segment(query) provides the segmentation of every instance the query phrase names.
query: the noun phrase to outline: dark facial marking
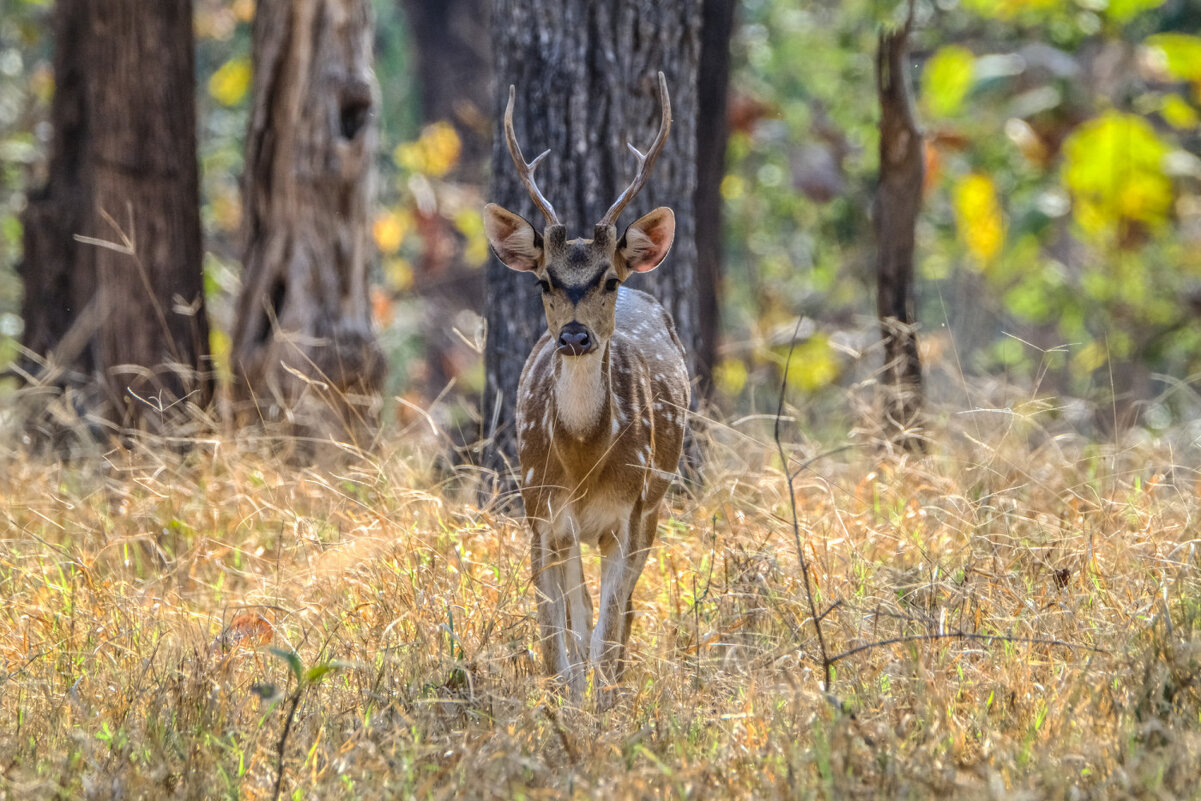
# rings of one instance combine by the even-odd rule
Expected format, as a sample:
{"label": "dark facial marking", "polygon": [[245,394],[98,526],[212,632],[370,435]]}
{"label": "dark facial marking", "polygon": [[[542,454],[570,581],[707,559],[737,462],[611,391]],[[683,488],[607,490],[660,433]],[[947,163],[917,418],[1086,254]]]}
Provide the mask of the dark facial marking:
{"label": "dark facial marking", "polygon": [[608,264],[602,264],[593,276],[577,284],[563,284],[558,281],[554,281],[555,288],[560,288],[565,292],[573,305],[578,305],[585,295],[600,283],[608,269]]}

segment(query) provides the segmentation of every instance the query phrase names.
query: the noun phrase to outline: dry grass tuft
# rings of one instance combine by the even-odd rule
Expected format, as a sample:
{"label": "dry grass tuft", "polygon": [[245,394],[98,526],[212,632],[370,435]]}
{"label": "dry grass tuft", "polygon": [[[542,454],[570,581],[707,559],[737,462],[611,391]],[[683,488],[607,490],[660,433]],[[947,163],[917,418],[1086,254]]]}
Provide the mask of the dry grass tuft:
{"label": "dry grass tuft", "polygon": [[[434,451],[397,434],[376,455],[333,470],[288,468],[247,438],[197,440],[187,452],[150,439],[61,465],[11,448],[0,464],[0,502],[6,522],[0,559],[0,798],[271,798],[278,778],[284,796],[309,798],[1196,797],[1201,773],[1201,569],[1197,453],[1148,438],[1101,445],[1049,430],[1052,411],[1039,408],[949,417],[926,458],[883,457],[867,446],[818,459],[795,479],[799,521],[836,678],[827,696],[800,574],[785,484],[765,420],[706,426],[704,481],[676,492],[637,593],[632,670],[615,709],[569,708],[539,673],[522,522],[477,504],[470,473],[438,473]],[[793,445],[794,468],[818,448]]]}

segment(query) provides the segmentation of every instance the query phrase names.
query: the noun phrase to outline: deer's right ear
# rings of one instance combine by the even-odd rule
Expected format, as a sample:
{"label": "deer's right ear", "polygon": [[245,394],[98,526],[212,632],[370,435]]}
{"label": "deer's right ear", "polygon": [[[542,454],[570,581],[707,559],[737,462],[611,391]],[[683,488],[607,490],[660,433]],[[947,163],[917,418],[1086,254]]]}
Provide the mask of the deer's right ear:
{"label": "deer's right ear", "polygon": [[484,228],[492,250],[505,265],[514,270],[521,271],[532,271],[536,269],[541,259],[543,248],[542,238],[527,220],[495,204],[487,204],[484,210]]}

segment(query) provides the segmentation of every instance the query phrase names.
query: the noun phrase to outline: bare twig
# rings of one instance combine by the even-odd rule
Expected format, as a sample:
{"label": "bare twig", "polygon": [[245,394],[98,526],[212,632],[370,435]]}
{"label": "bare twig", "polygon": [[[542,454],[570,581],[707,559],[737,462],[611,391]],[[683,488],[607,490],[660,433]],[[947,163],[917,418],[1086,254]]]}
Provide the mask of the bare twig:
{"label": "bare twig", "polygon": [[[805,591],[810,613],[818,641],[824,676],[823,688],[828,694],[832,679],[832,662],[829,658],[825,642],[821,621],[813,595],[808,561],[801,543],[793,480],[794,474],[789,467],[789,462],[780,437],[780,423],[782,419],[788,372],[795,347],[796,335],[795,330],[785,364],[782,378],[777,411],[774,423],[773,437],[786,478],[794,539],[803,578]],[[799,329],[802,318],[798,318],[797,329]]]}
{"label": "bare twig", "polygon": [[1004,635],[990,635],[957,631],[955,632],[933,633],[904,636],[862,644],[835,655],[827,660],[830,665],[856,654],[882,647],[903,643],[951,639],[972,640],[988,642],[1005,642],[1017,644],[1055,646],[1086,650],[1096,653],[1109,654],[1108,650],[1095,646],[1050,638],[1034,638]]}

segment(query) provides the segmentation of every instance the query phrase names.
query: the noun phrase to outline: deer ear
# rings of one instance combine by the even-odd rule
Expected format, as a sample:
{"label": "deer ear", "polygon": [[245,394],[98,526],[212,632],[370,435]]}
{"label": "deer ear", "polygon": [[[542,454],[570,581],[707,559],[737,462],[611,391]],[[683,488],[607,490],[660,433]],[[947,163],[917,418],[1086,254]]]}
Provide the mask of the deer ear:
{"label": "deer ear", "polygon": [[618,251],[624,259],[629,270],[636,272],[647,272],[656,268],[666,257],[674,241],[675,225],[674,213],[669,208],[659,207],[632,223],[627,229],[618,245]]}
{"label": "deer ear", "polygon": [[485,232],[494,253],[509,268],[519,271],[531,271],[536,269],[541,259],[543,249],[542,238],[535,230],[531,224],[522,217],[494,204],[487,204],[483,216]]}

